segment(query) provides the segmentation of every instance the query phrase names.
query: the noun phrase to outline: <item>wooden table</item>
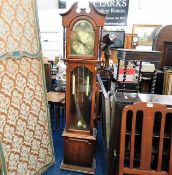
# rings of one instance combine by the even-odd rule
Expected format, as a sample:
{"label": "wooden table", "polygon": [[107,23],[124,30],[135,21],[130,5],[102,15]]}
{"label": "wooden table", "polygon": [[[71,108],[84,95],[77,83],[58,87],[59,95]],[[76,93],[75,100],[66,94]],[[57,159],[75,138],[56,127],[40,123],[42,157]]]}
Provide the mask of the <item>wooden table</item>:
{"label": "wooden table", "polygon": [[63,92],[51,91],[47,93],[48,104],[50,105],[50,113],[51,121],[55,121],[53,119],[54,113],[56,113],[56,130],[59,126],[60,129],[59,124],[60,126],[60,108],[62,108],[62,128],[64,128],[64,124],[65,110],[65,92]]}
{"label": "wooden table", "polygon": [[47,93],[47,96],[48,102],[52,103],[56,103],[65,104],[65,92],[61,92],[51,91]]}

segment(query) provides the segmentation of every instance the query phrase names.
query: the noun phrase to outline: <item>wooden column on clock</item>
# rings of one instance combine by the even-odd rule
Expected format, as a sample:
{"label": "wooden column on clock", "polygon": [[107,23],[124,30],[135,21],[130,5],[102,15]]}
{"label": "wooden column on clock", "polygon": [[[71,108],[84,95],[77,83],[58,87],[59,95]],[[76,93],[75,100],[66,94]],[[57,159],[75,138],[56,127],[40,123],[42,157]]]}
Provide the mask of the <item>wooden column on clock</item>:
{"label": "wooden column on clock", "polygon": [[64,141],[64,157],[63,161],[61,165],[61,169],[65,169],[74,171],[83,172],[89,174],[95,174],[95,155],[96,129],[94,125],[95,123],[95,104],[96,82],[96,66],[98,62],[98,57],[100,38],[101,38],[100,34],[105,21],[105,15],[96,10],[94,6],[89,2],[89,8],[85,9],[79,9],[76,2],[66,13],[62,14],[62,22],[64,29],[64,55],[67,67],[66,72],[66,127],[63,133]]}

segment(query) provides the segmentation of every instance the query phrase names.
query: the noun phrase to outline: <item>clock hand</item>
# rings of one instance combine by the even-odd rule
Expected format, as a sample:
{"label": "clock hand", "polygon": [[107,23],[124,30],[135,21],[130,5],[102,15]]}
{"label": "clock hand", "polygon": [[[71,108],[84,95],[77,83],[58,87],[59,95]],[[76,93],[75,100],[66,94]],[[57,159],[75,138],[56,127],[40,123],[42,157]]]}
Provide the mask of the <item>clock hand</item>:
{"label": "clock hand", "polygon": [[78,42],[84,45],[84,43],[79,39],[77,39]]}
{"label": "clock hand", "polygon": [[[76,38],[77,43],[78,41],[79,52],[83,52],[81,53],[86,54],[92,53],[92,49],[90,48],[92,48],[88,40],[89,40],[88,35],[89,34],[84,34],[86,35],[78,36]],[[82,47],[80,46],[79,48],[79,45],[82,45]]]}
{"label": "clock hand", "polygon": [[86,44],[88,43],[79,42],[81,43],[83,47],[81,48],[85,51],[83,52],[90,53],[93,51],[89,48],[92,48],[88,45]]}
{"label": "clock hand", "polygon": [[79,39],[76,40],[84,46],[87,46],[88,48],[87,43],[85,43]]}

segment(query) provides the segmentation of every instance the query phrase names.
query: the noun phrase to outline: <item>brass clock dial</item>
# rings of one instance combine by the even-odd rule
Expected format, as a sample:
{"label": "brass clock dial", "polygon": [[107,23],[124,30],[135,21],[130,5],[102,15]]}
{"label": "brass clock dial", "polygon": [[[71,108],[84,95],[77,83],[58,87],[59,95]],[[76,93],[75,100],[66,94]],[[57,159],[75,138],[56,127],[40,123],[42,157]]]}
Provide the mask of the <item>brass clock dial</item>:
{"label": "brass clock dial", "polygon": [[71,49],[71,55],[82,56],[93,56],[94,54],[94,48],[95,32],[94,33],[93,28],[91,24],[91,23],[85,20],[80,20],[74,25],[73,30],[71,33],[71,43],[70,41]]}

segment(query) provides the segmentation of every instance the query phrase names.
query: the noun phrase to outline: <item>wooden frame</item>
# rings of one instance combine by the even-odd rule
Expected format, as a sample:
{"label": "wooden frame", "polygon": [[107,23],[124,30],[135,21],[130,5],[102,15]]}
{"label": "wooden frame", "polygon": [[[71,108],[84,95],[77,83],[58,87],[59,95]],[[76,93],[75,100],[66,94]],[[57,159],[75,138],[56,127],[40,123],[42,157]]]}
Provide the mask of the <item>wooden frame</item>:
{"label": "wooden frame", "polygon": [[165,72],[164,77],[163,92],[164,95],[172,95],[172,86],[171,88],[172,84],[172,70],[169,70]]}
{"label": "wooden frame", "polygon": [[139,40],[138,45],[141,46],[152,46],[153,42],[153,38],[156,31],[161,27],[162,27],[162,25],[142,24],[133,24],[132,33],[138,34]]}
{"label": "wooden frame", "polygon": [[[97,59],[98,55],[98,52],[97,52],[99,44],[98,45],[99,41],[99,27],[97,27],[93,19],[89,17],[86,16],[80,17],[81,16],[77,17],[73,20],[72,21],[67,29],[68,36],[67,37],[67,48],[66,52],[67,54],[67,58],[72,59],[88,59],[90,60]],[[71,35],[73,28],[73,27],[77,21],[79,21],[80,20],[85,20],[89,22],[92,26],[94,31],[95,31],[94,48],[94,54],[92,55],[74,55],[71,53],[71,49],[70,45],[71,41]]]}
{"label": "wooden frame", "polygon": [[67,132],[76,133],[80,133],[80,134],[85,136],[86,135],[92,135],[92,133],[94,126],[94,118],[95,108],[94,110],[95,99],[96,81],[96,71],[95,69],[97,61],[93,62],[83,61],[79,63],[78,60],[76,60],[72,62],[70,61],[67,62],[67,67],[66,72],[67,72],[66,76],[66,80],[67,82],[71,82],[71,74],[75,68],[80,67],[84,67],[86,68],[92,73],[93,79],[91,83],[92,85],[92,91],[91,104],[91,108],[90,125],[90,131],[79,130],[75,129],[70,129],[70,127],[68,127],[72,124],[70,124],[71,116],[70,109],[71,111],[71,95],[70,97],[71,91],[71,84],[69,83],[67,84],[66,89],[66,130]]}

